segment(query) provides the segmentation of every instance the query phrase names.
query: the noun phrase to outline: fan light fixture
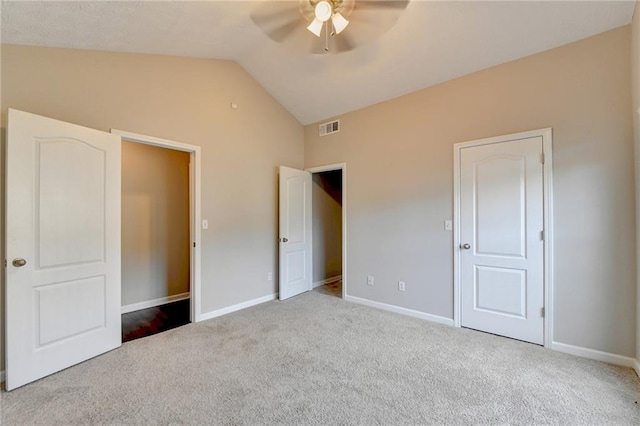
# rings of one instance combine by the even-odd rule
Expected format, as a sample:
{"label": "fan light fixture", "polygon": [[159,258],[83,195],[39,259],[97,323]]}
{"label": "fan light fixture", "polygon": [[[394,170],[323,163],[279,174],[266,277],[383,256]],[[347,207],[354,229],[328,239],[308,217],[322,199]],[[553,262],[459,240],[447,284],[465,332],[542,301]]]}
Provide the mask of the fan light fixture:
{"label": "fan light fixture", "polygon": [[312,33],[319,37],[321,36],[322,28],[329,19],[331,19],[336,34],[341,33],[347,26],[350,22],[340,13],[333,13],[334,9],[332,1],[322,0],[316,4],[314,11],[315,16],[314,19],[307,28]]}
{"label": "fan light fixture", "polygon": [[335,13],[332,17],[332,22],[334,26],[336,34],[340,34],[347,26],[350,22],[340,13]]}

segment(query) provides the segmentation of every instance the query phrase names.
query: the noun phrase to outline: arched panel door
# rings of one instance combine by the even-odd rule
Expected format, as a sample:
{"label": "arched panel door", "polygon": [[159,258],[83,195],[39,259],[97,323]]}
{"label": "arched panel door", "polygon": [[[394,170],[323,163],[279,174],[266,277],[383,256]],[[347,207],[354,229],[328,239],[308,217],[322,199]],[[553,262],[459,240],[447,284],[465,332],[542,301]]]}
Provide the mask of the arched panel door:
{"label": "arched panel door", "polygon": [[460,241],[461,325],[471,328],[539,344],[544,344],[544,252],[543,231],[544,227],[542,143],[542,137],[532,137],[526,139],[462,148],[460,160]]}
{"label": "arched panel door", "polygon": [[121,141],[119,136],[15,110],[9,110],[7,148],[7,189],[6,196],[7,222],[6,387],[10,390],[115,348],[121,345],[120,284],[120,163]]}
{"label": "arched panel door", "polygon": [[281,166],[279,173],[279,231],[280,235],[279,248],[279,299],[283,300],[312,289],[312,269],[311,182],[311,174],[308,172]]}

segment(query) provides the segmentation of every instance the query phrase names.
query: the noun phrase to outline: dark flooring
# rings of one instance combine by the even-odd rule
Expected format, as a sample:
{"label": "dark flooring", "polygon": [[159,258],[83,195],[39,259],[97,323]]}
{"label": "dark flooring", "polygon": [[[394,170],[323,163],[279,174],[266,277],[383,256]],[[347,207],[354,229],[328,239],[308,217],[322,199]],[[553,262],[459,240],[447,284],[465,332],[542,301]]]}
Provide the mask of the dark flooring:
{"label": "dark flooring", "polygon": [[180,301],[174,302],[159,306],[132,312],[126,314],[122,314],[122,341],[125,342],[155,334],[175,328],[190,323],[190,299],[186,299]]}

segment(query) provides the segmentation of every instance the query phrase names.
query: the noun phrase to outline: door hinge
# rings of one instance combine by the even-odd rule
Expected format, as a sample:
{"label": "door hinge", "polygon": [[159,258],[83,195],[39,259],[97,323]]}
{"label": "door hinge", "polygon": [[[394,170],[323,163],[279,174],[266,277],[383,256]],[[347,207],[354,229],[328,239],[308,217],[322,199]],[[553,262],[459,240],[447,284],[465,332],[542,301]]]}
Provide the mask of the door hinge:
{"label": "door hinge", "polygon": [[541,317],[543,317],[544,319],[545,315],[545,309],[543,306],[541,309]]}
{"label": "door hinge", "polygon": [[541,155],[541,163],[544,164],[545,164],[545,155],[543,152]]}
{"label": "door hinge", "polygon": [[193,247],[195,248],[196,247],[196,243],[194,241],[193,243]]}
{"label": "door hinge", "polygon": [[545,239],[545,233],[543,229],[541,232],[540,230],[540,237],[541,241],[544,241]]}
{"label": "door hinge", "polygon": [[4,262],[4,266],[6,269],[7,265],[7,261],[5,258]]}

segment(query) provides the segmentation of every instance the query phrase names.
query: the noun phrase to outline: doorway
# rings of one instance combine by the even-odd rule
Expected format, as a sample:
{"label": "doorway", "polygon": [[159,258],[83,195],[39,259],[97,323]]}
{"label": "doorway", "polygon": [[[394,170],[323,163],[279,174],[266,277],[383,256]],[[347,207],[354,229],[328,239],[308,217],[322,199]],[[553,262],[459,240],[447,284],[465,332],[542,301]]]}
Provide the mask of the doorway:
{"label": "doorway", "polygon": [[160,147],[122,140],[121,248],[122,252],[121,265],[122,341],[124,342],[166,331],[190,323],[189,297],[190,293],[189,167],[190,153],[164,147]]}
{"label": "doorway", "polygon": [[474,329],[546,346],[551,343],[551,240],[551,129],[539,130],[456,144],[454,149],[454,325]]}
{"label": "doorway", "polygon": [[314,291],[336,297],[345,298],[346,292],[346,163],[337,164],[305,169],[312,174],[312,203],[313,267],[312,271]]}
{"label": "doorway", "polygon": [[316,292],[336,297],[342,297],[342,185],[342,169],[312,173],[312,200],[313,282],[313,287]]}
{"label": "doorway", "polygon": [[[201,247],[200,147],[163,139],[112,129],[111,133],[121,136],[123,146],[122,243],[122,312],[123,340],[130,340],[200,320],[200,292],[201,284],[200,271]],[[126,157],[127,153],[135,153],[139,162],[151,158],[153,164],[136,165],[136,161]],[[125,168],[133,170],[133,182],[125,182]],[[135,281],[133,288],[125,289],[128,280]],[[162,288],[153,287],[152,281],[160,282]],[[123,259],[128,255],[138,258]],[[132,334],[125,338],[125,331]],[[168,168],[173,170],[172,174],[167,173]],[[173,208],[179,204],[179,211]],[[128,166],[125,161],[132,161]],[[158,247],[152,248],[159,241]],[[158,222],[163,226],[157,227]]]}

